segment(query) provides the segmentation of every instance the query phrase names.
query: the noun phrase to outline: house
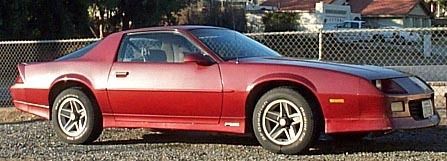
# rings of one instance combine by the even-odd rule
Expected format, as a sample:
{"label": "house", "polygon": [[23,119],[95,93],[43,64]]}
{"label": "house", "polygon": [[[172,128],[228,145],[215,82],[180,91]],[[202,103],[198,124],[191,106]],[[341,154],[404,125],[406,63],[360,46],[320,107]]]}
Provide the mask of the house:
{"label": "house", "polygon": [[332,28],[338,24],[342,23],[349,20],[360,19],[360,14],[351,12],[351,6],[346,5],[345,1],[337,0],[265,0],[258,4],[263,10],[255,12],[256,11],[247,11],[246,17],[247,19],[247,29],[249,29],[249,32],[262,32],[262,26],[263,28],[262,20],[262,16],[267,12],[292,12],[298,14],[300,18],[298,21],[298,30],[311,31],[316,31],[320,30],[324,28]]}
{"label": "house", "polygon": [[247,28],[257,30],[256,32],[262,32],[262,16],[267,12],[292,12],[298,14],[300,18],[298,21],[299,26],[297,28],[300,30],[312,31],[316,31],[320,30],[324,28],[332,28],[339,24],[349,20],[360,19],[360,14],[351,12],[351,6],[347,5],[346,1],[336,0],[265,0],[258,4],[260,6],[257,8],[262,8],[262,12],[247,11]]}
{"label": "house", "polygon": [[361,14],[363,20],[374,26],[378,27],[387,26],[410,27],[431,27],[431,13],[428,8],[426,3],[422,0],[349,0],[349,5],[350,3],[353,12]]}
{"label": "house", "polygon": [[[376,27],[390,26],[407,27],[427,27],[431,26],[431,14],[427,7],[426,3],[422,0],[266,0],[258,4],[260,6],[269,6],[273,9],[263,12],[294,12],[299,14],[300,18],[298,21],[301,26],[297,27],[301,30],[314,31],[322,29],[328,29],[332,28],[336,25],[345,21],[356,20],[364,20],[369,26]],[[248,27],[257,25],[255,23],[250,20],[257,20],[258,24],[262,16],[262,12],[254,12],[252,11],[247,14]]]}

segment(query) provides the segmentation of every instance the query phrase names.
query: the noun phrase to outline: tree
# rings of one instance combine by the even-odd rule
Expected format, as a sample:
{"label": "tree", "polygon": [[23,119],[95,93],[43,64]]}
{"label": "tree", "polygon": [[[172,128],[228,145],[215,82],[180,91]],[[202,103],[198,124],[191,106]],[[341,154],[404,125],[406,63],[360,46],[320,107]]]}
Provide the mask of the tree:
{"label": "tree", "polygon": [[31,1],[30,6],[30,10],[32,14],[29,17],[29,21],[28,23],[33,34],[37,39],[58,39],[70,37],[71,38],[90,36],[88,33],[88,23],[89,19],[88,15],[86,11],[89,4],[87,0],[79,0],[75,1],[67,0],[42,0],[38,1]]}
{"label": "tree", "polygon": [[214,26],[219,26],[228,28],[244,32],[246,31],[246,27],[245,10],[244,6],[234,0],[225,1],[207,0],[189,0],[189,5],[187,13],[187,20],[184,24],[204,24]]}
{"label": "tree", "polygon": [[89,9],[89,13],[92,19],[92,30],[94,34],[103,37],[103,35],[113,32],[135,28],[165,25],[166,24],[173,25],[177,24],[176,17],[175,15],[183,8],[187,5],[187,1],[179,0],[122,0],[118,1],[96,0]]}
{"label": "tree", "polygon": [[262,19],[265,26],[265,31],[268,32],[274,32],[289,31],[293,31],[298,29],[298,25],[299,25],[298,21],[300,17],[297,13],[281,12],[270,12],[272,13],[267,13]]}
{"label": "tree", "polygon": [[5,40],[30,39],[58,39],[88,37],[102,37],[113,32],[135,28],[164,25],[169,24],[173,25],[177,24],[176,15],[179,11],[187,5],[187,1],[181,0],[36,0],[2,0],[0,3],[0,39]]}
{"label": "tree", "polygon": [[6,40],[29,39],[52,39],[84,37],[86,36],[90,37],[88,30],[88,26],[89,18],[86,10],[89,4],[89,0],[79,0],[75,1],[69,0],[41,0],[37,1],[29,0],[4,0],[0,2],[0,39]]}
{"label": "tree", "polygon": [[[446,14],[444,13],[445,11],[446,3],[447,1],[445,0],[425,0],[425,2],[430,4],[430,8],[431,12],[435,12],[436,10],[436,17],[440,17],[442,16],[441,13],[442,13]],[[435,6],[436,4],[436,8],[435,10]]]}
{"label": "tree", "polygon": [[0,2],[0,39],[22,39],[24,35],[29,31],[25,29],[28,27],[27,20],[30,14],[29,9],[29,5],[24,5],[22,4],[27,4],[31,2],[33,0],[3,0],[1,1]]}

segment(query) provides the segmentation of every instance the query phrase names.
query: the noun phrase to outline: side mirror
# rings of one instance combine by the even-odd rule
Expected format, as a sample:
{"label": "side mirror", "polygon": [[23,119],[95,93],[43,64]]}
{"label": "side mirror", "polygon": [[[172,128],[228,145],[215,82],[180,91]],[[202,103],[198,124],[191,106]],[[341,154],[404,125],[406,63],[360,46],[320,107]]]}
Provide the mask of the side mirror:
{"label": "side mirror", "polygon": [[199,65],[208,66],[213,64],[213,61],[207,56],[200,53],[185,53],[184,58],[184,62],[187,63],[193,62]]}

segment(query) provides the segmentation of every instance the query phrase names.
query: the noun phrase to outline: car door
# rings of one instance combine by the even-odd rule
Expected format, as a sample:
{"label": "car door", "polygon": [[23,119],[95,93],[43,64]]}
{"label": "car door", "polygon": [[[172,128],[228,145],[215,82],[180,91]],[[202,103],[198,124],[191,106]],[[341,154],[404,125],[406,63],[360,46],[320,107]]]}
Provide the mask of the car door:
{"label": "car door", "polygon": [[222,84],[218,64],[203,66],[191,62],[187,63],[183,62],[183,56],[186,54],[198,54],[203,53],[187,39],[178,33],[174,32],[155,32],[153,33],[131,34],[124,37],[121,44],[117,59],[112,66],[109,76],[107,88],[110,103],[117,121],[121,119],[128,121],[162,122],[177,123],[218,123],[221,112],[222,94]]}

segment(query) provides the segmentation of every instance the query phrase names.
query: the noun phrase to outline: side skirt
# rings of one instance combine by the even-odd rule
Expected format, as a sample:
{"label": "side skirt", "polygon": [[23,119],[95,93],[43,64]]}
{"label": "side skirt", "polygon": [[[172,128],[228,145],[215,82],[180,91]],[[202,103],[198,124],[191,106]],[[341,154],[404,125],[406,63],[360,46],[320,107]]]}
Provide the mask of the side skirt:
{"label": "side skirt", "polygon": [[[104,127],[109,128],[140,128],[159,129],[189,131],[198,131],[221,132],[239,134],[245,134],[245,118],[233,117],[222,117],[218,124],[202,123],[194,123],[194,121],[201,120],[206,120],[212,118],[200,117],[177,117],[155,116],[128,116],[130,115],[122,116],[110,114],[103,114],[105,118],[111,116],[115,118],[115,124],[104,124]],[[198,122],[204,122],[200,121]]]}

